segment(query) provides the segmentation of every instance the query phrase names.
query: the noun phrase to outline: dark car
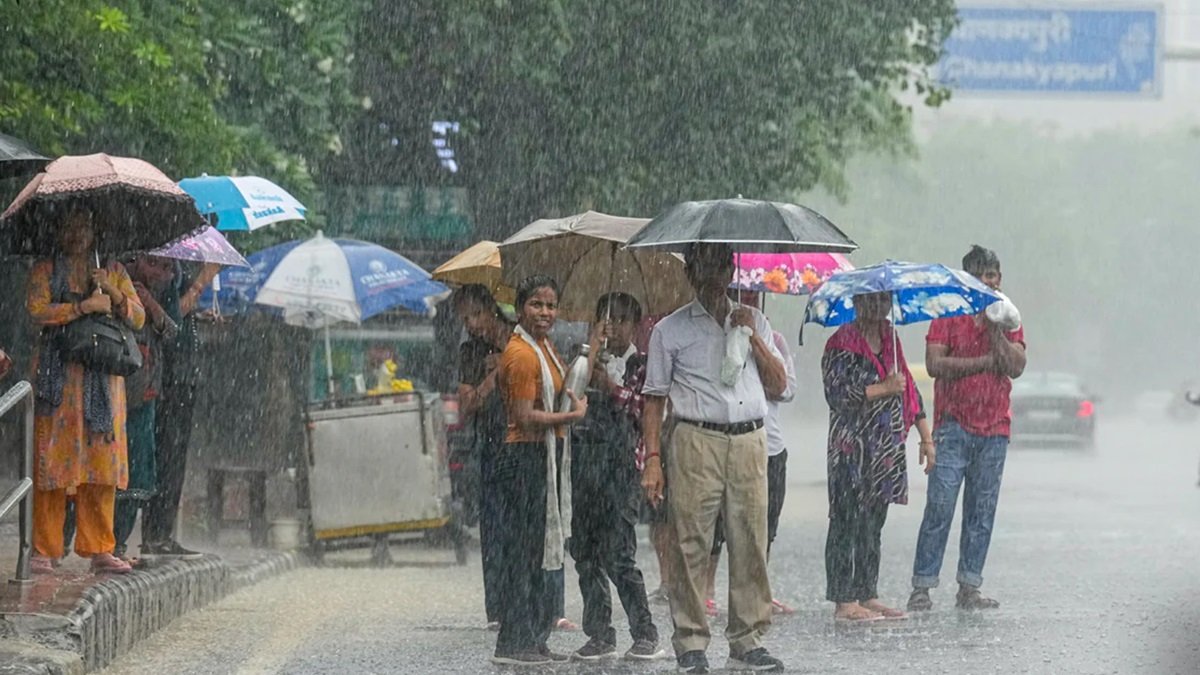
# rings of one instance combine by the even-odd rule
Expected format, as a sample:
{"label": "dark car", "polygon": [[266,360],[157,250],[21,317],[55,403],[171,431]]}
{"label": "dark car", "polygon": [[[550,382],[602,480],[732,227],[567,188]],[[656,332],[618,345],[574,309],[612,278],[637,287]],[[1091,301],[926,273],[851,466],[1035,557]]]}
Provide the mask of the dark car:
{"label": "dark car", "polygon": [[1096,398],[1088,393],[1078,377],[1067,373],[1051,372],[1027,372],[1014,382],[1011,397],[1012,425],[1012,439],[1014,443],[1029,444],[1063,443],[1088,448],[1094,447],[1096,423]]}

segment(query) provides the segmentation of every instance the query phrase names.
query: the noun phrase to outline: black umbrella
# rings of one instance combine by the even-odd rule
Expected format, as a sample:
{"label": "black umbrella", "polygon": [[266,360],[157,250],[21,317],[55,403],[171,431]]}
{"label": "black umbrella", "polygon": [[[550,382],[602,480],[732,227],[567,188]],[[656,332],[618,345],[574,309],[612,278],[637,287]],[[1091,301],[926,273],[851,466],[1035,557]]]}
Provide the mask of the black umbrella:
{"label": "black umbrella", "polygon": [[0,132],[0,180],[37,172],[49,162],[49,158],[42,156],[21,140]]}
{"label": "black umbrella", "polygon": [[658,247],[681,252],[692,242],[728,243],[735,251],[772,253],[813,252],[850,253],[859,247],[823,215],[807,207],[791,204],[738,198],[718,200],[683,202],[670,208],[655,218],[629,240],[628,247]]}

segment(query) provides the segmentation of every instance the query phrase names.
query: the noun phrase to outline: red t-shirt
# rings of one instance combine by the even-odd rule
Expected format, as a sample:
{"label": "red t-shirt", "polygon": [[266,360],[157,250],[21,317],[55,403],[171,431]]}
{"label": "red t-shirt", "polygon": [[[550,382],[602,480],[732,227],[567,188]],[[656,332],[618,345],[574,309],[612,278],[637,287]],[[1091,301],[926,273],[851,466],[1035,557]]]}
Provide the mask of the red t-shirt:
{"label": "red t-shirt", "polygon": [[[940,426],[948,416],[970,433],[979,436],[1010,436],[1010,408],[1011,379],[1001,374],[990,372],[959,378],[936,378],[935,383],[935,426]],[[974,316],[958,316],[933,321],[927,337],[927,344],[943,345],[949,348],[948,356],[960,358],[973,358],[987,355],[992,349],[987,327],[982,320],[977,323]],[[1006,334],[1009,341],[1025,345],[1023,327]]]}

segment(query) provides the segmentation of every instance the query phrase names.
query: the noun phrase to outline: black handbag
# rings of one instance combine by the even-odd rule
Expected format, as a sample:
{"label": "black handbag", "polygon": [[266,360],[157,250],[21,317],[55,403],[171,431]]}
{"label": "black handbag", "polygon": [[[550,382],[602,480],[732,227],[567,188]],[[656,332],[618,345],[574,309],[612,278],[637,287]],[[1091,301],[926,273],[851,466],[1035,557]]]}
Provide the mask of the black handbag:
{"label": "black handbag", "polygon": [[143,358],[132,329],[119,319],[104,315],[88,314],[62,327],[57,340],[62,359],[102,373],[126,377],[136,372],[143,366]]}

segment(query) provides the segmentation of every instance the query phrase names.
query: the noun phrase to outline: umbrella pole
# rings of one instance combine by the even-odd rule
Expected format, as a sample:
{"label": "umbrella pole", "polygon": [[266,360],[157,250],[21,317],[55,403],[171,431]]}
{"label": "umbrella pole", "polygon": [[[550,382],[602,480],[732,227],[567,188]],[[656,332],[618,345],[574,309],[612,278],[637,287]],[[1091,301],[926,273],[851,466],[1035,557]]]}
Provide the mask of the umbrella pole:
{"label": "umbrella pole", "polygon": [[329,327],[327,322],[324,327],[324,336],[325,358],[328,390],[327,396],[330,401],[334,398],[334,377],[332,364],[331,347],[331,341]]}
{"label": "umbrella pole", "polygon": [[897,295],[894,291],[892,294],[892,309],[891,307],[892,321],[893,345],[894,367],[893,374],[899,374],[899,366],[898,362],[899,358],[898,337],[898,314],[896,309],[897,301]]}
{"label": "umbrella pole", "polygon": [[[613,242],[611,250],[610,263],[610,271],[608,281],[607,299],[605,317],[605,323],[606,329],[602,340],[601,351],[607,351],[608,335],[607,326],[611,321],[611,311],[612,299],[611,295],[613,291],[617,250],[617,243]],[[597,360],[601,355],[597,354],[592,357]]]}

